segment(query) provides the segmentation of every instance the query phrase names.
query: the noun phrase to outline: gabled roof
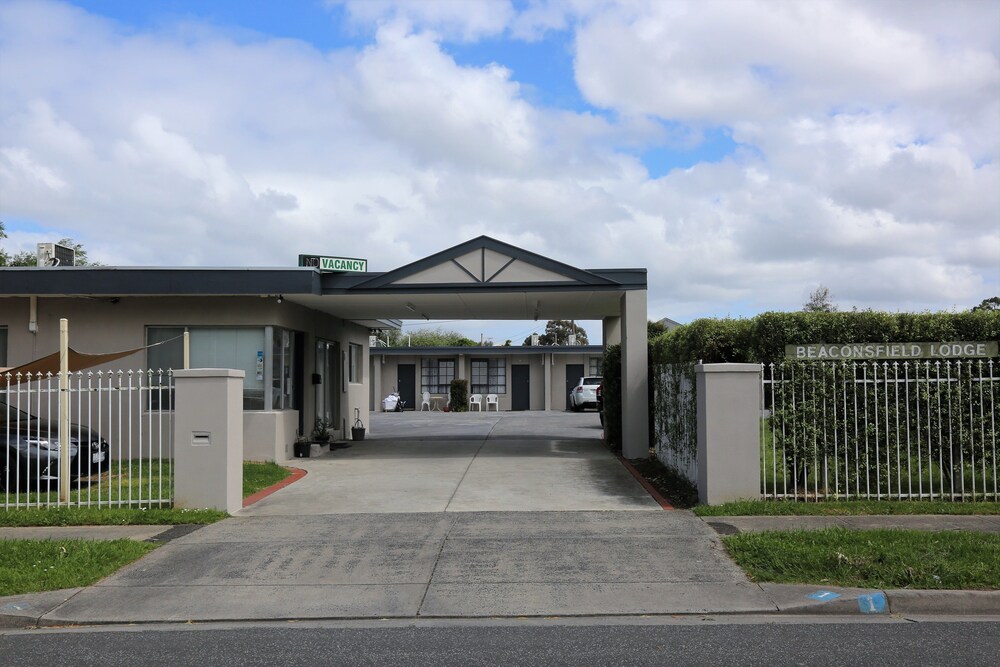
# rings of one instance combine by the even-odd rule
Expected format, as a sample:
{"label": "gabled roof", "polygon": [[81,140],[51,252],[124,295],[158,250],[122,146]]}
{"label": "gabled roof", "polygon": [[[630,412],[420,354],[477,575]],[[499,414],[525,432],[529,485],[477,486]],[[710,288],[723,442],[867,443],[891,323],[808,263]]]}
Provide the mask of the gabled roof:
{"label": "gabled roof", "polygon": [[528,285],[599,287],[618,286],[617,281],[590,271],[576,268],[486,236],[481,236],[412,263],[353,285],[351,291],[375,290],[388,288],[401,290],[452,287],[467,289],[480,287],[507,288]]}

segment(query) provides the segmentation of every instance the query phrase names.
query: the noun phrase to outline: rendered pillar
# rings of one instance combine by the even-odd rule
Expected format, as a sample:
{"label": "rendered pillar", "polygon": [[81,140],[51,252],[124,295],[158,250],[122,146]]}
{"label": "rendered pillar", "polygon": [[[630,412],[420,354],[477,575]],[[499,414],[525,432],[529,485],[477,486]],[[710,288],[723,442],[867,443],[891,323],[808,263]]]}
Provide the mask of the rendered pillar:
{"label": "rendered pillar", "polygon": [[758,499],[760,495],[760,469],[761,369],[759,364],[730,363],[726,364],[700,364],[695,367],[696,376],[698,492],[700,502],[711,505],[742,499]]}
{"label": "rendered pillar", "polygon": [[242,508],[243,414],[243,389],[245,372],[241,370],[223,369],[191,369],[174,371],[175,406],[174,421],[174,455],[175,459],[174,506],[180,508],[210,508],[233,512]]}
{"label": "rendered pillar", "polygon": [[602,322],[603,344],[605,348],[612,345],[621,343],[621,317],[610,316],[604,318]]}
{"label": "rendered pillar", "polygon": [[544,410],[548,411],[552,410],[552,404],[551,381],[553,361],[553,354],[542,354],[543,364],[543,376],[544,398]]}
{"label": "rendered pillar", "polygon": [[622,455],[626,458],[649,458],[649,416],[648,377],[648,360],[646,290],[632,290],[624,292],[621,299],[622,429]]}

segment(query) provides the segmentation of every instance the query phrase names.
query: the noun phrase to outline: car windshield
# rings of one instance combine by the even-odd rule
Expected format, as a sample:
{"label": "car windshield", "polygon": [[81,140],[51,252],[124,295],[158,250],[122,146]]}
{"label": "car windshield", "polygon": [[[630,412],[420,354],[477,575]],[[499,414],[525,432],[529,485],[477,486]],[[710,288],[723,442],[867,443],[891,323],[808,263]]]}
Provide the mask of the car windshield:
{"label": "car windshield", "polygon": [[595,385],[599,385],[603,379],[600,377],[586,377],[582,379],[581,384],[585,386]]}

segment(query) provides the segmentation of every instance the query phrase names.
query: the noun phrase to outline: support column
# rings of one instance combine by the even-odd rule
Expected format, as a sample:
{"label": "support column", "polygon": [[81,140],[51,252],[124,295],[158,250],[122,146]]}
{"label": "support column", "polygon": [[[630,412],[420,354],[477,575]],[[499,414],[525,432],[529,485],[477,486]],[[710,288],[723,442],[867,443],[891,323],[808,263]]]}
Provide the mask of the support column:
{"label": "support column", "polygon": [[711,505],[742,499],[756,499],[760,497],[760,471],[761,367],[757,364],[736,363],[696,364],[697,442],[698,491],[700,502]]}
{"label": "support column", "polygon": [[621,343],[621,317],[610,316],[602,319],[603,332],[603,344],[605,348],[612,345]]}
{"label": "support column", "polygon": [[648,393],[647,294],[645,290],[631,290],[623,293],[621,300],[622,442],[622,455],[626,458],[647,458],[649,454]]}
{"label": "support column", "polygon": [[243,389],[245,372],[241,370],[223,369],[192,369],[174,371],[175,405],[174,430],[175,481],[174,506],[181,508],[210,508],[233,512],[242,508],[243,414]]}
{"label": "support column", "polygon": [[553,359],[553,355],[549,353],[542,354],[543,362],[543,376],[544,398],[544,411],[552,411],[552,403],[551,382]]}

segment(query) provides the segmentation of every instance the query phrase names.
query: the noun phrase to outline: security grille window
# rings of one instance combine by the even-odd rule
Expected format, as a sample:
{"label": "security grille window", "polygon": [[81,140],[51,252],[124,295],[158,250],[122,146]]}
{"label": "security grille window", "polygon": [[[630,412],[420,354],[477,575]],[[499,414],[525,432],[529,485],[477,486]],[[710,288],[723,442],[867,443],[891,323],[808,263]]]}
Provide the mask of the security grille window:
{"label": "security grille window", "polygon": [[601,363],[602,361],[600,357],[591,357],[589,360],[589,375],[594,376],[601,376]]}
{"label": "security grille window", "polygon": [[0,328],[0,367],[8,367],[7,358],[8,331],[6,326]]}
{"label": "security grille window", "polygon": [[363,348],[360,344],[349,343],[349,383],[360,383],[363,381],[362,372],[362,366]]}
{"label": "security grille window", "polygon": [[[245,410],[265,410],[264,392],[265,388],[262,363],[264,350],[264,328],[189,328],[190,352],[190,367],[195,368],[229,368],[245,370],[243,406]],[[147,350],[147,367],[154,372],[151,378],[151,386],[166,386],[168,377],[165,371],[183,368],[183,339],[184,327],[148,327],[146,331],[147,345],[164,342]],[[155,409],[172,409],[172,392],[165,389],[150,391],[150,408]]]}
{"label": "security grille window", "polygon": [[491,358],[489,359],[472,359],[471,364],[471,394],[506,394],[506,386],[505,360],[501,358]]}
{"label": "security grille window", "polygon": [[[272,410],[295,409],[299,383],[296,371],[295,356],[295,336],[293,331],[275,327],[272,330],[272,383],[271,400]],[[261,395],[261,404],[265,403]]]}
{"label": "security grille window", "polygon": [[448,394],[450,390],[450,384],[455,378],[455,359],[430,359],[424,358],[421,363],[421,391],[433,394]]}

